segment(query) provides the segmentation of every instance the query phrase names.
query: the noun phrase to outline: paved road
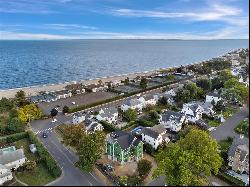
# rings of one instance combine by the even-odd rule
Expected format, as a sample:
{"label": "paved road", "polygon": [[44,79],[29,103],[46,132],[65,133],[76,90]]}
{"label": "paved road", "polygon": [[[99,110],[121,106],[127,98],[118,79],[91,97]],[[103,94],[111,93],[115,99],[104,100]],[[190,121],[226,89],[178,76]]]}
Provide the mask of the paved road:
{"label": "paved road", "polygon": [[165,186],[165,177],[163,176],[161,176],[159,177],[147,184],[147,186]]}
{"label": "paved road", "polygon": [[238,124],[238,123],[249,115],[249,110],[245,108],[242,108],[241,110],[232,116],[223,123],[223,124],[216,128],[216,130],[211,132],[211,136],[218,141],[225,139],[229,136],[233,138],[236,133],[235,134],[234,129]]}

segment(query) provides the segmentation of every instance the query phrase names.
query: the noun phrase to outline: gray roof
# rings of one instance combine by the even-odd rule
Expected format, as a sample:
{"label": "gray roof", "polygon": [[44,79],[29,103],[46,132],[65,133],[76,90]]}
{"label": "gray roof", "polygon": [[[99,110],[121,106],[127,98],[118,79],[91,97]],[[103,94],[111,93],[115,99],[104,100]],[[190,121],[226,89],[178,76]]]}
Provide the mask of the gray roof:
{"label": "gray roof", "polygon": [[147,128],[143,128],[142,131],[142,133],[151,137],[155,139],[157,139],[159,135],[167,131],[166,130],[162,125],[155,125],[157,126]]}
{"label": "gray roof", "polygon": [[177,112],[171,111],[169,110],[164,112],[160,115],[162,116],[162,121],[166,121],[173,120],[180,121],[183,116],[183,115]]}
{"label": "gray roof", "polygon": [[0,164],[4,164],[3,165],[19,160],[25,158],[25,157],[23,149],[18,149],[18,150],[7,152],[3,152],[5,153],[1,152],[0,155]]}
{"label": "gray roof", "polygon": [[208,93],[207,95],[215,97],[220,97],[220,94],[216,93]]}
{"label": "gray roof", "polygon": [[113,141],[118,143],[123,150],[125,150],[131,147],[132,146],[137,146],[141,141],[141,140],[137,138],[133,135],[129,133],[122,131],[116,131],[111,134],[111,137]]}
{"label": "gray roof", "polygon": [[101,109],[105,112],[103,113],[99,113],[100,116],[104,118],[105,117],[111,117],[116,113],[118,113],[118,109],[114,107],[108,107],[110,108],[105,108]]}
{"label": "gray roof", "polygon": [[91,119],[85,119],[84,122],[85,126],[88,127],[93,123],[96,122],[95,120]]}
{"label": "gray roof", "polygon": [[245,156],[249,157],[249,139],[245,137],[241,138],[240,135],[237,134],[234,138],[233,142],[229,150],[228,155],[229,156],[234,157],[236,150],[240,150],[241,151],[240,155],[240,159],[241,161],[244,160]]}
{"label": "gray roof", "polygon": [[146,94],[148,95],[144,95],[143,97],[145,100],[146,101],[154,99],[154,95],[150,94]]}
{"label": "gray roof", "polygon": [[122,103],[129,106],[135,106],[141,104],[141,102],[137,99],[132,99],[128,100],[126,100],[126,101]]}

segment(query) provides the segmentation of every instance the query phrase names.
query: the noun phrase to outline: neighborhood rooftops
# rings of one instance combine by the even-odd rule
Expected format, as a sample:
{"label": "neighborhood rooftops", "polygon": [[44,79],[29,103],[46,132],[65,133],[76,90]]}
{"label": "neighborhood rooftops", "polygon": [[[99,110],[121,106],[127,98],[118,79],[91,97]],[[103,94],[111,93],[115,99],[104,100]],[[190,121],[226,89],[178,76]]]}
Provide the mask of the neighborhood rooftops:
{"label": "neighborhood rooftops", "polygon": [[168,110],[168,111],[163,112],[161,116],[162,116],[162,121],[166,121],[173,120],[180,121],[183,115],[177,112],[172,111]]}
{"label": "neighborhood rooftops", "polygon": [[117,131],[115,132],[114,132],[110,134],[110,138],[108,140],[112,142],[117,142],[120,146],[121,148],[125,150],[131,147],[132,146],[137,146],[141,141],[137,138],[131,134],[123,131]]}
{"label": "neighborhood rooftops", "polygon": [[119,113],[118,112],[117,108],[113,107],[108,107],[110,108],[106,108],[100,109],[104,112],[100,112],[99,115],[103,118],[108,117],[112,117],[115,113]]}
{"label": "neighborhood rooftops", "polygon": [[74,90],[79,90],[83,89],[83,87],[82,83],[77,83],[79,84],[72,84],[65,86],[66,91],[67,90],[71,90],[69,91]]}
{"label": "neighborhood rooftops", "polygon": [[206,94],[209,96],[217,97],[220,97],[220,94],[211,92],[211,93]]}
{"label": "neighborhood rooftops", "polygon": [[128,99],[130,100],[126,100],[126,101],[122,103],[125,105],[132,106],[136,106],[142,103],[137,99]]}
{"label": "neighborhood rooftops", "polygon": [[147,128],[143,128],[142,131],[142,133],[151,137],[155,139],[157,139],[159,135],[167,131],[166,130],[164,127],[165,126],[159,125],[155,125],[157,126]]}

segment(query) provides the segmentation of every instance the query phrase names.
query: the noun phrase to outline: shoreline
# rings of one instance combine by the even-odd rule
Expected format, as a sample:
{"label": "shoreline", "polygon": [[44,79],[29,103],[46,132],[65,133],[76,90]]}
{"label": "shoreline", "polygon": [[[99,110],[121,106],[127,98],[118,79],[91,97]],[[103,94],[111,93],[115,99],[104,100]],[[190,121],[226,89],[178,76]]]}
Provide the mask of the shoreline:
{"label": "shoreline", "polygon": [[200,61],[187,64],[184,64],[176,66],[163,68],[152,70],[147,71],[130,73],[117,75],[113,75],[109,76],[83,80],[75,81],[69,81],[65,82],[39,85],[35,85],[31,86],[16,88],[6,89],[0,90],[0,99],[4,97],[8,98],[14,98],[17,91],[23,90],[26,94],[26,96],[33,96],[38,94],[38,92],[43,91],[53,91],[60,90],[64,89],[65,86],[69,84],[81,83],[86,85],[91,84],[95,84],[99,81],[105,82],[118,80],[118,81],[126,79],[128,77],[131,79],[135,78],[138,76],[147,76],[152,75],[158,73],[163,70],[167,70],[169,69],[181,67],[181,66],[186,67],[193,65],[197,65],[208,61],[214,58],[218,58],[223,56],[224,55],[235,51],[239,49],[235,49],[230,51],[226,53],[209,59],[203,60]]}

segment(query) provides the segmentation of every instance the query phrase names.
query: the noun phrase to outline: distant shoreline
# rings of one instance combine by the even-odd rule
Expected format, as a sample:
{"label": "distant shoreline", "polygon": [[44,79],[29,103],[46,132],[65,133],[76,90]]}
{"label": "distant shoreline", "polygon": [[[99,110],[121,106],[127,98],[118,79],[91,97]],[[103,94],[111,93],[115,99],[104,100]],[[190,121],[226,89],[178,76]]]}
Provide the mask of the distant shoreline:
{"label": "distant shoreline", "polygon": [[[81,83],[85,85],[92,84],[96,84],[100,81],[105,82],[119,80],[123,80],[127,78],[128,77],[131,79],[135,78],[138,76],[147,76],[151,75],[155,73],[158,73],[163,70],[166,70],[174,68],[182,67],[186,67],[192,65],[196,65],[200,64],[209,60],[211,60],[211,57],[210,59],[204,60],[197,62],[186,64],[171,67],[152,70],[141,72],[136,72],[132,73],[124,74],[109,76],[83,80],[75,81],[69,81],[61,83],[46,84],[42,85],[37,85],[24,87],[7,89],[0,89],[0,99],[4,97],[9,98],[14,98],[17,91],[23,90],[26,94],[28,96],[33,96],[38,94],[38,92],[43,91],[50,91],[63,90],[66,85],[71,84],[77,83]],[[235,49],[228,52],[213,58],[217,58],[229,53],[238,50],[236,49]]]}

